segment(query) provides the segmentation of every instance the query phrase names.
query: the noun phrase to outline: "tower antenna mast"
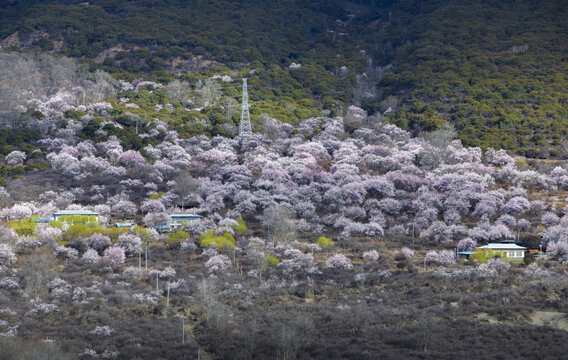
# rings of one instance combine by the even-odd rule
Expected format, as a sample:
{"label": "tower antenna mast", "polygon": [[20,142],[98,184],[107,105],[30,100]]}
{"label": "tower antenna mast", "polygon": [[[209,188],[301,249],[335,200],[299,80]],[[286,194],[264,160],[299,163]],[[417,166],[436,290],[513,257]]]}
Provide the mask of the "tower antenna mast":
{"label": "tower antenna mast", "polygon": [[243,77],[242,94],[241,117],[239,127],[239,136],[243,136],[252,135],[252,132],[250,118],[248,98],[247,79]]}

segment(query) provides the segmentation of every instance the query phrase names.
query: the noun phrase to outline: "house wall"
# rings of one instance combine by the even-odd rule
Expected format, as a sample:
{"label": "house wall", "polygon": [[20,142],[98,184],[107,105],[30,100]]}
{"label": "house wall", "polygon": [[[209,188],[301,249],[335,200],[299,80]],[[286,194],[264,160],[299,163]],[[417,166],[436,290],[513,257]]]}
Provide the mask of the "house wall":
{"label": "house wall", "polygon": [[524,258],[525,254],[525,251],[523,250],[505,250],[491,249],[496,253],[500,253],[506,255],[508,259],[515,258]]}
{"label": "house wall", "polygon": [[98,216],[94,215],[72,215],[66,214],[68,215],[55,215],[54,218],[55,221],[60,221],[65,223],[74,224],[98,224],[99,220]]}
{"label": "house wall", "polygon": [[189,217],[187,218],[182,218],[176,217],[178,218],[170,218],[170,224],[175,225],[180,225],[185,223],[189,221],[198,220],[197,218],[193,218]]}

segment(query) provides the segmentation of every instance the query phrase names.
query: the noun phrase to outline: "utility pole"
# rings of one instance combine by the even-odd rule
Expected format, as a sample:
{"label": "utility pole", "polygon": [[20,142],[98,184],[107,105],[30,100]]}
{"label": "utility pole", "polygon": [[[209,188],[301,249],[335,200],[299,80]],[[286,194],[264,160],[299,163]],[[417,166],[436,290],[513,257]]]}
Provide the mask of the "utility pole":
{"label": "utility pole", "polygon": [[[139,271],[141,271],[141,262],[142,248],[140,248],[139,251],[138,257]],[[136,235],[139,239],[139,231],[140,230],[136,229]]]}
{"label": "utility pole", "polygon": [[167,295],[166,308],[169,308],[169,304],[170,290],[170,282],[168,279],[167,288]]}
{"label": "utility pole", "polygon": [[243,78],[243,86],[241,112],[241,117],[239,127],[239,136],[243,136],[252,135],[252,130],[251,128],[250,117],[248,99],[247,78]]}
{"label": "utility pole", "polygon": [[146,241],[145,252],[145,269],[147,272],[148,268],[148,242],[149,240]]}

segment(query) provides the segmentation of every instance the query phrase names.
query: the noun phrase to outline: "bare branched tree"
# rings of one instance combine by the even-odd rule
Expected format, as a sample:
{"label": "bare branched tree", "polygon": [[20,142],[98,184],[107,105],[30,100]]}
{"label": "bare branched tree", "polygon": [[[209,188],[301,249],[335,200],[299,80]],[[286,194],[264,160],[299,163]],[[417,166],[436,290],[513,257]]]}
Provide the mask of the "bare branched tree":
{"label": "bare branched tree", "polygon": [[54,267],[56,262],[53,254],[47,250],[43,249],[38,249],[30,256],[24,259],[22,266],[21,274],[25,290],[28,295],[33,298],[37,297],[41,297],[47,294],[50,280],[52,280],[53,276],[52,270]]}
{"label": "bare branched tree", "polygon": [[422,157],[421,161],[421,165],[429,167],[433,169],[436,168],[445,160],[448,153],[446,149],[456,137],[457,133],[452,124],[446,122],[440,126],[440,128],[432,132],[428,133],[424,136],[429,146]]}
{"label": "bare branched tree", "polygon": [[186,202],[192,195],[196,195],[199,188],[199,182],[191,177],[190,173],[182,173],[175,178],[175,185],[173,191],[180,198],[182,210],[183,208],[184,210]]}
{"label": "bare branched tree", "polygon": [[200,85],[196,91],[198,92],[199,96],[199,101],[201,106],[209,106],[213,105],[219,101],[221,97],[222,93],[221,91],[219,82],[213,79],[207,79],[204,83]]}
{"label": "bare branched tree", "polygon": [[83,87],[81,102],[83,106],[93,102],[99,102],[108,97],[112,97],[116,95],[119,83],[107,73],[98,69],[95,73],[86,75],[88,86]]}
{"label": "bare branched tree", "polygon": [[286,207],[281,205],[273,205],[264,210],[262,222],[263,226],[267,232],[268,238],[272,243],[272,247],[276,247],[277,243],[290,239],[294,236],[296,229],[294,219],[294,215],[292,211]]}
{"label": "bare branched tree", "polygon": [[201,311],[205,316],[205,320],[209,323],[218,313],[221,305],[219,299],[217,287],[213,280],[209,279],[203,279],[198,283],[198,287],[196,295],[196,299],[201,310]]}
{"label": "bare branched tree", "polygon": [[426,139],[431,145],[441,149],[445,150],[450,143],[457,137],[457,133],[453,125],[447,122],[445,122],[436,130],[427,134]]}
{"label": "bare branched tree", "polygon": [[297,329],[291,326],[283,325],[277,335],[277,343],[282,359],[286,360],[295,359],[298,351],[301,347],[301,340],[299,335]]}
{"label": "bare branched tree", "polygon": [[185,105],[191,94],[191,85],[186,81],[175,80],[171,82],[166,86],[166,92],[170,100],[178,100],[183,105]]}

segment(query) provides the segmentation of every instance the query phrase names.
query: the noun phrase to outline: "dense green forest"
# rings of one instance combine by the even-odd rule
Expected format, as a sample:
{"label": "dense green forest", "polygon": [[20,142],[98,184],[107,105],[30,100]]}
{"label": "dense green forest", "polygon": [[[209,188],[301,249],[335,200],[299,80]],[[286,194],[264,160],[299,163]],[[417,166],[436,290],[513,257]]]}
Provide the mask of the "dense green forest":
{"label": "dense green forest", "polygon": [[161,1],[146,0],[130,1],[96,0],[85,3],[77,1],[66,0],[62,1],[42,1],[35,5],[4,5],[1,35],[5,37],[17,31],[23,34],[43,30],[50,34],[49,39],[37,43],[47,51],[53,47],[53,41],[64,39],[63,54],[75,57],[84,56],[90,58],[97,57],[102,51],[118,44],[144,46],[152,52],[141,50],[135,56],[152,58],[147,68],[137,68],[135,64],[122,66],[125,70],[138,71],[161,69],[165,65],[163,61],[176,56],[207,54],[216,61],[233,66],[257,61],[263,64],[285,63],[314,49],[326,56],[336,51],[346,54],[345,50],[336,48],[328,39],[327,31],[333,27],[335,20],[345,18],[345,11],[335,1],[226,1],[183,1],[179,0]]}
{"label": "dense green forest", "polygon": [[[128,1],[94,0],[87,3],[69,0],[51,1],[13,1],[0,5],[0,39],[12,37],[11,50],[39,50],[79,58],[92,70],[102,69],[121,79],[131,80],[142,77],[163,82],[186,78],[194,87],[198,80],[219,73],[251,77],[251,100],[257,104],[253,117],[265,112],[286,122],[294,122],[328,108],[335,115],[350,104],[361,104],[369,114],[382,113],[390,106],[394,111],[387,115],[387,120],[416,133],[432,131],[446,121],[453,123],[465,145],[504,148],[529,157],[565,157],[568,149],[563,140],[568,128],[568,43],[567,6],[565,1],[487,1],[411,0],[389,1],[193,1],[189,3],[181,0],[159,1],[146,0]],[[373,78],[373,96],[358,98],[354,95],[361,79],[376,67],[390,70],[385,75]],[[293,62],[301,64],[301,69],[288,69]],[[12,43],[15,32],[19,41]]]}
{"label": "dense green forest", "polygon": [[562,147],[568,124],[568,41],[567,3],[563,1],[426,1],[422,2],[401,2],[393,11],[391,25],[375,52],[377,58],[395,63],[394,71],[382,78],[383,96],[394,95],[403,100],[403,105],[392,116],[392,121],[404,128],[429,131],[445,120],[454,123],[462,140],[467,145],[501,147],[529,157],[546,157],[567,151]]}

